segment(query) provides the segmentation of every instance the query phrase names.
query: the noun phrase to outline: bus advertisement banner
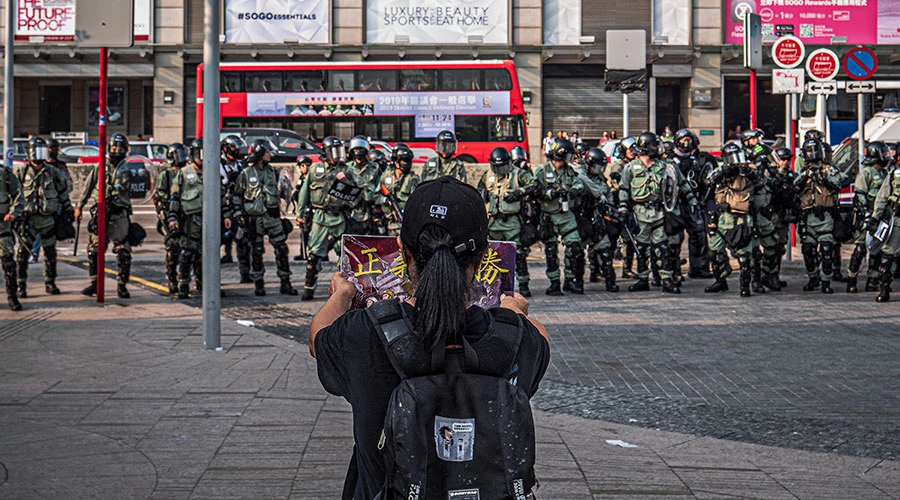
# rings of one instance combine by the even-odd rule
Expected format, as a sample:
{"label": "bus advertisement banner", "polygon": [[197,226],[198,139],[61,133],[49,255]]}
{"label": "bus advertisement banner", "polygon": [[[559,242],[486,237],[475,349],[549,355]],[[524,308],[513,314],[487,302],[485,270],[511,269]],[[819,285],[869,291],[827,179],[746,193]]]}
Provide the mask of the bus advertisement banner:
{"label": "bus advertisement banner", "polygon": [[330,2],[326,0],[297,0],[278,2],[266,0],[225,0],[225,43],[244,44],[263,44],[270,43],[279,44],[290,42],[305,44],[328,44],[330,29]]}
{"label": "bus advertisement banner", "polygon": [[502,91],[478,91],[461,93],[445,92],[428,92],[411,94],[407,92],[325,93],[247,93],[247,116],[339,116],[370,115],[397,116],[422,115],[505,115],[510,113],[510,93]]}
{"label": "bus advertisement banner", "polygon": [[795,36],[808,45],[829,45],[833,43],[832,37],[846,37],[846,44],[900,44],[900,3],[895,0],[723,0],[723,10],[725,19],[724,42],[728,44],[743,44],[743,16],[747,13],[757,13],[762,17],[762,37],[770,39],[787,34]]}
{"label": "bus advertisement banner", "polygon": [[408,38],[409,44],[463,44],[470,43],[470,37],[481,37],[480,43],[489,44],[509,44],[509,0],[369,0],[367,4],[366,19],[366,44],[397,44],[397,37]]}

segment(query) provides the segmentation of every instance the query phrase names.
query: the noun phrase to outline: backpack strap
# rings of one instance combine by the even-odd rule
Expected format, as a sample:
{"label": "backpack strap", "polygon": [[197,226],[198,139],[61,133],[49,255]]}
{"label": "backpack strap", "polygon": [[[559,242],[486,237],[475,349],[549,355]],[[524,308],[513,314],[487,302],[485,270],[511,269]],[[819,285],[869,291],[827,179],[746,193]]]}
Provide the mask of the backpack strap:
{"label": "backpack strap", "polygon": [[401,379],[407,379],[406,371],[395,351],[402,342],[398,342],[399,339],[414,337],[413,328],[401,305],[399,300],[382,300],[366,308],[366,312],[373,326],[377,332],[390,362]]}
{"label": "backpack strap", "polygon": [[524,329],[521,319],[518,314],[509,309],[501,308],[492,309],[493,327],[495,335],[512,347],[509,351],[509,360],[507,370],[509,374],[515,365],[524,333]]}

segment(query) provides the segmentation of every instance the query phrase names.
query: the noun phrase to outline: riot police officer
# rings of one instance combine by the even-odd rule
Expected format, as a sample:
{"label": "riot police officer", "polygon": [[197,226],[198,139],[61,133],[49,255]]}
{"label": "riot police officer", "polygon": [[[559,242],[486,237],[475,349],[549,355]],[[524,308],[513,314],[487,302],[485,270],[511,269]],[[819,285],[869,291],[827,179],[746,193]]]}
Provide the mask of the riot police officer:
{"label": "riot police officer", "polygon": [[379,168],[381,174],[387,172],[390,166],[390,162],[388,158],[383,151],[379,149],[374,148],[369,150],[368,157],[369,162],[375,163]]}
{"label": "riot police officer", "polygon": [[[621,173],[625,166],[636,158],[634,151],[634,147],[636,143],[635,138],[629,136],[617,143],[615,149],[615,159],[609,163],[604,173],[604,175],[611,189],[611,196],[618,207],[619,190],[620,188]],[[630,239],[626,237],[621,237],[619,246],[622,256],[623,263],[621,276],[623,279],[628,278],[636,278],[637,276],[632,270],[634,262],[635,250],[634,246]],[[624,224],[625,220],[620,223]]]}
{"label": "riot police officer", "polygon": [[582,211],[590,229],[589,244],[587,252],[587,258],[590,268],[589,282],[599,282],[602,276],[607,291],[616,293],[619,289],[613,267],[613,249],[619,235],[615,218],[617,214],[611,197],[610,188],[603,174],[608,164],[608,158],[600,148],[590,148],[584,158],[584,172],[578,175],[584,187]]}
{"label": "riot police officer", "polygon": [[[694,133],[687,129],[680,129],[675,132],[673,140],[675,146],[673,159],[678,168],[689,184],[700,207],[707,213],[714,208],[714,202],[711,198],[713,189],[706,185],[705,180],[709,173],[717,164],[715,159],[710,155],[699,150],[699,139]],[[685,219],[685,229],[687,234],[689,257],[689,266],[688,277],[696,279],[708,279],[713,277],[710,270],[709,253],[707,229],[705,220],[702,213],[700,217],[690,217]]]}
{"label": "riot police officer", "polygon": [[0,261],[4,274],[8,306],[13,311],[20,311],[22,307],[17,298],[18,287],[15,257],[15,241],[13,223],[24,215],[25,199],[22,195],[21,184],[12,170],[0,165]]}
{"label": "riot police officer", "polygon": [[879,286],[880,292],[875,301],[882,303],[890,301],[891,284],[894,277],[893,272],[894,265],[900,255],[900,168],[894,168],[888,173],[887,178],[882,184],[875,199],[869,229],[874,233],[882,221],[890,225],[886,236],[883,242],[881,264],[879,270]]}
{"label": "riot police officer", "polygon": [[181,254],[180,242],[181,238],[181,224],[178,218],[179,212],[170,213],[170,200],[175,178],[181,170],[187,163],[190,152],[182,143],[172,143],[166,153],[166,167],[160,171],[157,177],[154,198],[155,207],[159,221],[158,227],[164,238],[166,274],[169,293],[174,294],[178,292],[178,265]]}
{"label": "riot police officer", "polygon": [[72,194],[73,188],[73,181],[71,173],[66,162],[59,160],[60,145],[57,139],[51,138],[47,140],[49,156],[46,162],[54,166],[62,173],[66,180],[68,192]]}
{"label": "riot police officer", "polygon": [[454,177],[465,183],[467,178],[465,164],[457,158],[455,156],[457,149],[458,142],[454,133],[448,130],[444,130],[439,133],[436,138],[436,148],[437,156],[427,160],[423,167],[422,176],[423,182],[446,176]]}
{"label": "riot police officer", "polygon": [[803,144],[804,169],[795,182],[799,192],[800,208],[802,212],[801,229],[802,252],[809,279],[808,283],[803,287],[803,291],[812,291],[820,287],[823,294],[832,294],[831,281],[834,268],[833,235],[836,195],[842,182],[840,173],[825,161],[825,151],[821,142],[815,139],[810,139]]}
{"label": "riot police officer", "polygon": [[254,293],[258,296],[265,296],[264,276],[265,272],[263,261],[264,237],[267,237],[274,250],[278,277],[280,278],[280,293],[286,295],[297,295],[297,290],[292,287],[290,279],[291,273],[289,265],[285,229],[280,216],[280,201],[278,187],[278,175],[274,167],[270,165],[271,157],[277,150],[271,142],[265,139],[258,139],[251,145],[247,159],[248,165],[238,175],[233,191],[233,214],[244,219],[245,230],[249,238],[251,246],[251,274],[255,288]]}
{"label": "riot police officer", "polygon": [[751,165],[755,170],[756,178],[753,194],[753,209],[750,215],[753,217],[754,237],[751,243],[752,267],[752,292],[760,294],[766,292],[766,288],[774,290],[781,290],[777,274],[777,263],[780,258],[780,235],[775,225],[775,207],[774,202],[778,180],[776,175],[778,158],[768,146],[756,146],[762,151],[751,161]]}
{"label": "riot police officer", "polygon": [[490,170],[483,175],[478,185],[478,189],[482,194],[487,205],[489,220],[488,229],[491,239],[516,242],[516,276],[521,294],[526,297],[531,295],[529,284],[530,278],[527,266],[527,249],[521,244],[520,237],[522,222],[520,214],[526,191],[534,186],[534,179],[528,171],[513,166],[509,152],[505,148],[497,147],[490,154]]}
{"label": "riot police officer", "polygon": [[769,280],[765,280],[764,285],[776,291],[788,285],[780,276],[781,264],[787,252],[787,245],[790,239],[790,224],[798,222],[799,218],[799,213],[794,201],[796,192],[794,184],[795,174],[791,167],[792,153],[788,148],[777,148],[774,153],[777,158],[775,162],[776,168],[774,172],[774,191],[772,203],[774,209],[773,222],[778,237],[776,247],[777,253],[769,267],[774,269]]}
{"label": "riot police officer", "polygon": [[[851,255],[848,270],[847,293],[857,293],[858,277],[862,261],[866,257],[867,251],[866,241],[867,237],[868,221],[873,214],[875,200],[880,189],[892,160],[892,156],[888,147],[884,142],[876,141],[868,144],[865,157],[862,162],[863,167],[856,177],[854,185],[855,190],[854,201],[854,249]],[[869,258],[865,291],[874,291],[879,289],[877,285],[879,262],[881,257],[880,253],[873,253]]]}
{"label": "riot police officer", "polygon": [[363,188],[363,196],[359,204],[351,211],[347,231],[351,234],[377,234],[377,230],[374,224],[374,210],[376,197],[380,195],[378,182],[381,176],[381,169],[377,164],[368,160],[369,142],[363,136],[356,136],[350,140],[348,155],[350,162]]}
{"label": "riot police officer", "polygon": [[[300,192],[308,176],[309,169],[312,164],[312,160],[307,156],[297,156],[296,163],[292,172],[292,177],[295,188],[291,195],[291,202],[296,210],[299,199]],[[305,238],[302,242],[308,242],[310,228],[309,224],[304,224],[299,228]],[[293,257],[293,261],[302,261],[306,259],[305,252],[305,248],[301,248],[299,254]]]}
{"label": "riot police officer", "polygon": [[715,187],[715,195],[716,210],[710,217],[710,236],[709,240],[710,254],[715,282],[704,289],[706,293],[715,293],[729,290],[726,279],[731,272],[727,249],[737,256],[740,272],[740,295],[748,298],[751,294],[750,286],[752,274],[751,264],[752,252],[752,193],[756,175],[744,150],[733,142],[724,146],[722,150],[722,165],[713,169],[708,175],[707,183]]}
{"label": "riot police officer", "polygon": [[[131,247],[128,237],[132,212],[131,200],[126,186],[119,182],[123,177],[119,167],[127,155],[130,147],[127,138],[121,134],[113,134],[108,141],[105,190],[106,210],[106,238],[113,243],[113,251],[117,257],[117,295],[121,298],[131,298],[126,286],[130,278],[130,270],[132,258]],[[82,294],[90,296],[96,294],[98,270],[97,261],[99,242],[96,227],[105,221],[99,221],[96,202],[98,181],[98,169],[94,168],[90,171],[75,211],[75,219],[80,221],[84,206],[93,198],[94,204],[91,210],[91,220],[88,225],[90,236],[88,250],[90,284],[82,290]]]}
{"label": "riot police officer", "polygon": [[19,297],[23,298],[27,297],[27,284],[28,256],[36,238],[40,236],[45,257],[44,266],[44,275],[45,289],[48,294],[57,295],[60,291],[55,283],[57,271],[56,228],[58,212],[72,212],[67,183],[63,174],[55,167],[45,162],[49,159],[49,148],[45,140],[38,136],[29,140],[27,147],[27,164],[16,166],[15,173],[21,185],[21,196],[24,200],[24,232],[24,237],[17,256],[17,276]]}
{"label": "riot police officer", "polygon": [[[202,138],[197,138],[191,144],[189,153],[191,162],[183,166],[172,180],[167,213],[169,229],[180,226],[180,234],[178,264],[178,281],[177,296],[180,300],[188,298],[191,273],[193,269],[197,293],[202,292],[203,191],[202,173],[203,174]],[[223,192],[222,209],[223,226],[227,231],[232,228],[230,208],[225,201]]]}
{"label": "riot police officer", "polygon": [[[248,148],[246,142],[240,137],[236,135],[230,135],[221,140],[220,175],[223,185],[223,193],[231,211],[233,212],[234,184],[240,172],[244,167],[244,161]],[[223,233],[222,243],[224,247],[224,254],[221,258],[220,263],[232,263],[232,245],[236,246],[236,251],[239,267],[240,283],[252,283],[253,281],[250,275],[250,243],[247,231],[242,226]]]}
{"label": "riot police officer", "polygon": [[669,264],[669,240],[664,228],[665,224],[665,211],[661,203],[663,199],[663,183],[666,176],[666,165],[659,157],[659,141],[656,135],[647,131],[640,135],[634,147],[637,158],[626,165],[621,174],[619,197],[619,211],[624,218],[631,208],[640,231],[635,235],[638,264],[638,281],[629,287],[629,291],[649,291],[649,285],[651,250],[661,278],[663,293],[681,293],[673,280],[673,270]]}
{"label": "riot police officer", "polygon": [[394,166],[391,171],[385,173],[381,180],[381,184],[387,189],[388,194],[384,194],[379,198],[382,202],[382,211],[385,215],[387,235],[399,236],[403,211],[410,196],[421,181],[420,177],[412,171],[412,161],[415,153],[406,145],[401,143],[394,147],[392,153],[396,152]]}
{"label": "riot police officer", "polygon": [[558,242],[560,238],[565,246],[565,290],[577,294],[583,294],[584,252],[575,215],[569,210],[570,190],[581,190],[583,186],[571,164],[575,154],[575,149],[571,142],[565,139],[557,139],[551,147],[550,161],[538,167],[535,173],[536,190],[541,203],[541,239],[544,245],[547,267],[547,274],[550,284],[545,293],[552,296],[563,295],[560,285]]}
{"label": "riot police officer", "polygon": [[531,168],[528,163],[527,153],[523,147],[519,146],[515,146],[510,149],[510,156],[512,164],[516,167],[520,169],[526,170],[531,173]]}
{"label": "riot police officer", "polygon": [[[349,201],[336,197],[330,190],[339,182],[345,185],[362,187],[354,169],[343,161],[345,157],[344,146],[340,139],[331,136],[323,139],[322,146],[325,160],[314,164],[311,168],[309,176],[301,191],[296,215],[298,225],[311,223],[305,284],[302,300],[313,300],[321,261],[326,260],[328,253],[333,247],[339,254],[340,240],[345,231],[348,212],[354,208],[360,199]],[[308,208],[311,212],[311,222],[304,218]]]}

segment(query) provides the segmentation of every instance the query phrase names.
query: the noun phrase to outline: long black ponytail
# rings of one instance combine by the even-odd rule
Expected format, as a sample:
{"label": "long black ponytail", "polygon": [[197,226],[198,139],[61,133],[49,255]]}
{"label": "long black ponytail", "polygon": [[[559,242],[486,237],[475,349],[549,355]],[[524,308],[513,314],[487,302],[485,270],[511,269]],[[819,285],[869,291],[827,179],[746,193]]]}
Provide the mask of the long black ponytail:
{"label": "long black ponytail", "polygon": [[427,225],[420,233],[416,242],[404,242],[404,247],[409,249],[414,261],[413,278],[417,281],[415,293],[415,305],[417,312],[415,328],[418,333],[422,335],[426,346],[430,348],[462,334],[466,323],[466,313],[470,300],[470,280],[467,275],[467,271],[472,264],[479,261],[482,256],[475,252],[465,251],[458,255],[454,251],[454,245],[451,235],[438,225]]}

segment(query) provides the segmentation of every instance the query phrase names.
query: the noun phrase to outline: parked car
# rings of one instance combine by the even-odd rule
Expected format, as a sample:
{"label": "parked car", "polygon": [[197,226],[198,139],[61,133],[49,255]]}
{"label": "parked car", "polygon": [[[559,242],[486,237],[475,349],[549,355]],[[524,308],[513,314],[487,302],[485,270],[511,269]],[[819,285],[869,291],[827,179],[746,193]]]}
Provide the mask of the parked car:
{"label": "parked car", "polygon": [[169,145],[165,143],[141,141],[130,142],[130,148],[129,155],[133,155],[142,156],[150,159],[153,164],[160,164],[166,162],[166,155]]}
{"label": "parked car", "polygon": [[238,135],[249,145],[258,139],[269,139],[279,151],[271,160],[275,163],[294,163],[298,156],[307,156],[317,162],[322,151],[320,147],[304,136],[291,130],[274,128],[223,128],[220,133],[220,140],[230,135]]}
{"label": "parked car", "polygon": [[99,160],[99,150],[98,146],[92,145],[71,145],[60,148],[60,159],[68,163],[91,163],[96,164]]}

